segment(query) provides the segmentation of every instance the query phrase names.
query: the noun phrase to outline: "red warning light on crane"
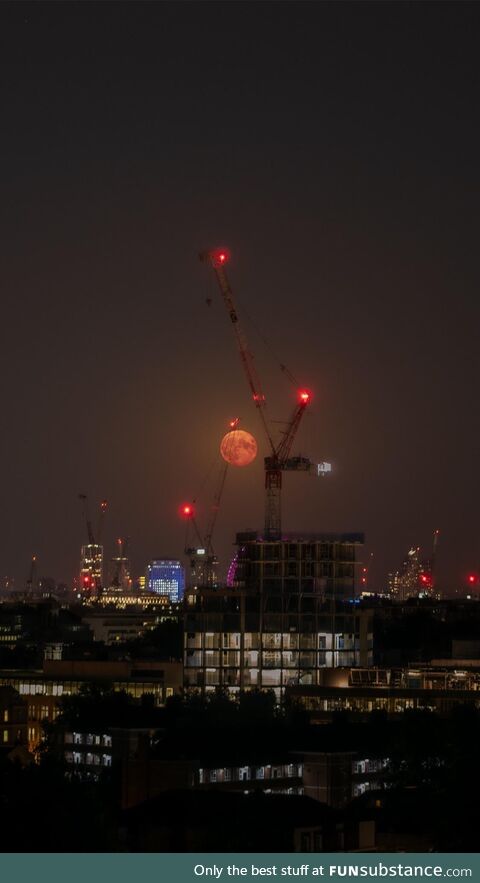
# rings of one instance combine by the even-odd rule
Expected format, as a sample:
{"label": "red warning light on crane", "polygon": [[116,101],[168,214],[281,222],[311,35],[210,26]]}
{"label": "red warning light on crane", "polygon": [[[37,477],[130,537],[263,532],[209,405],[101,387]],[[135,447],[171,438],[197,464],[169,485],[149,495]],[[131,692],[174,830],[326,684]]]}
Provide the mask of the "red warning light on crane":
{"label": "red warning light on crane", "polygon": [[228,262],[230,255],[229,251],[226,249],[218,249],[213,252],[210,252],[210,258],[214,267],[220,267],[224,265]]}
{"label": "red warning light on crane", "polygon": [[180,513],[183,518],[192,518],[194,514],[194,509],[192,504],[186,503],[187,504],[183,504],[180,508]]}
{"label": "red warning light on crane", "polygon": [[309,403],[311,396],[310,392],[307,390],[303,389],[298,391],[298,397],[300,404],[302,404],[306,405]]}
{"label": "red warning light on crane", "polygon": [[478,578],[479,577],[475,574],[469,574],[468,577],[468,582],[469,584],[473,584],[477,582]]}

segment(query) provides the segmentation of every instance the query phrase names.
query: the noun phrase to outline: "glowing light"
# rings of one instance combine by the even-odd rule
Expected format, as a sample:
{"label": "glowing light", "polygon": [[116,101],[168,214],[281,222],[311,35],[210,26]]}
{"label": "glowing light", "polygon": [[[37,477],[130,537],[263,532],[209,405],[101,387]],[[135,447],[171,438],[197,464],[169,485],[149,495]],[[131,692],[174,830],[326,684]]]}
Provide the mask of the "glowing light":
{"label": "glowing light", "polygon": [[299,402],[304,405],[308,404],[310,400],[310,392],[307,390],[299,390],[298,394]]}
{"label": "glowing light", "polygon": [[224,249],[219,249],[210,253],[210,258],[214,267],[220,267],[224,265],[228,262],[230,256],[228,250]]}
{"label": "glowing light", "polygon": [[187,504],[183,504],[180,508],[180,513],[182,517],[187,518],[192,518],[194,515],[194,509],[192,504],[186,503]]}
{"label": "glowing light", "polygon": [[477,579],[476,575],[474,574],[469,574],[468,578],[468,582],[471,584],[475,583]]}

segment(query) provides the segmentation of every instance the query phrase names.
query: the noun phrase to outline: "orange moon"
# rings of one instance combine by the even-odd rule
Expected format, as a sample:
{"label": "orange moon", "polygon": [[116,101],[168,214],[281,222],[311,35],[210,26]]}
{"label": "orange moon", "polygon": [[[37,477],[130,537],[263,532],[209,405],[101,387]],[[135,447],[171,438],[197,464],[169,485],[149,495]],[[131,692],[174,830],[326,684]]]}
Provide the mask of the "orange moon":
{"label": "orange moon", "polygon": [[257,444],[255,438],[249,433],[243,430],[234,430],[227,433],[223,438],[220,445],[220,452],[224,460],[232,465],[241,467],[249,465],[255,458],[257,454]]}

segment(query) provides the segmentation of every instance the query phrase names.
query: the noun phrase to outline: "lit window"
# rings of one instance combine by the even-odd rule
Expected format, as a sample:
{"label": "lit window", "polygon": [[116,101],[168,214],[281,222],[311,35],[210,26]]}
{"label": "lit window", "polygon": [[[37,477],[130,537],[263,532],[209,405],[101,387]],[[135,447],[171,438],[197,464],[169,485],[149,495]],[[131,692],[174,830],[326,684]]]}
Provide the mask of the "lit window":
{"label": "lit window", "polygon": [[8,742],[8,730],[6,729],[4,729],[3,734],[3,741],[4,743]]}
{"label": "lit window", "polygon": [[9,719],[9,712],[7,708],[4,712],[3,719],[5,723],[7,723]]}

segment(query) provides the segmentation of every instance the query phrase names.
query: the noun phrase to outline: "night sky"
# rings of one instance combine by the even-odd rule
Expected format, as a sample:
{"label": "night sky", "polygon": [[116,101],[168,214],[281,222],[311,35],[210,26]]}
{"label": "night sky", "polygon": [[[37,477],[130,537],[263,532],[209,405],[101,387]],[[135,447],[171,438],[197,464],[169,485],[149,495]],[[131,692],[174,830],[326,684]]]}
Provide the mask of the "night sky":
{"label": "night sky", "polygon": [[[375,559],[373,582],[381,586],[387,571],[397,567],[411,542],[428,552],[434,528],[440,528],[439,583],[446,589],[464,583],[467,571],[479,566],[478,404],[479,354],[479,11],[476,3],[41,3],[0,4],[1,222],[1,571],[23,589],[32,553],[38,554],[40,574],[72,582],[85,534],[77,493],[110,500],[105,532],[108,556],[117,536],[129,535],[134,575],[155,555],[181,556],[185,537],[177,506],[196,495],[199,521],[210,504],[219,443],[227,421],[236,415],[266,450],[212,271],[198,262],[198,250],[221,245],[231,248],[230,279],[268,399],[271,419],[286,420],[295,404],[295,390],[282,375],[271,351],[315,394],[299,435],[296,450],[335,465],[331,477],[286,476],[283,525],[293,530],[364,530]],[[236,530],[263,525],[263,477],[260,457],[253,467],[229,473],[215,543],[225,568]]]}

